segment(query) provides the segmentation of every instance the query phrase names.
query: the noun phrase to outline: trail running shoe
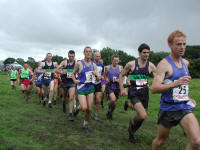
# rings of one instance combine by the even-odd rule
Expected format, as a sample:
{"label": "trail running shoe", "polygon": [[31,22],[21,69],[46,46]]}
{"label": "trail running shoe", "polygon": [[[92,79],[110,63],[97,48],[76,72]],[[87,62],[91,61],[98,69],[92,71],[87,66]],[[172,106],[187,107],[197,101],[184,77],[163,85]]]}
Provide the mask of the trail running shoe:
{"label": "trail running shoe", "polygon": [[128,107],[128,101],[125,101],[124,106],[124,110],[127,111]]}
{"label": "trail running shoe", "polygon": [[56,100],[54,100],[53,104],[56,105]]}
{"label": "trail running shoe", "polygon": [[73,117],[71,116],[73,115],[69,115],[68,120],[70,121],[74,121]]}
{"label": "trail running shoe", "polygon": [[84,130],[88,132],[91,132],[92,131],[90,127],[89,127],[87,123],[84,127]]}
{"label": "trail running shoe", "polygon": [[107,112],[107,114],[106,115],[108,120],[113,120],[112,113],[111,112]]}
{"label": "trail running shoe", "polygon": [[139,143],[139,140],[134,137],[136,136],[129,136],[129,142],[133,143],[136,144],[134,143]]}
{"label": "trail running shoe", "polygon": [[66,104],[63,104],[63,112],[66,113]]}
{"label": "trail running shoe", "polygon": [[49,102],[48,105],[49,108],[52,108],[51,102]]}
{"label": "trail running shoe", "polygon": [[78,109],[72,114],[76,117],[78,115],[79,111],[79,109]]}
{"label": "trail running shoe", "polygon": [[94,114],[93,119],[97,121],[99,120],[97,115]]}

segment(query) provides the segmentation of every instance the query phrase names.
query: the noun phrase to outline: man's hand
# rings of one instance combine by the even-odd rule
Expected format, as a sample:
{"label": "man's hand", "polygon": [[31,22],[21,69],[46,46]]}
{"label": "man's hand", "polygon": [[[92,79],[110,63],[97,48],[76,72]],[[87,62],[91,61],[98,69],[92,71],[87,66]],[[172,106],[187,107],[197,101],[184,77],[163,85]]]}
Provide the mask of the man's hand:
{"label": "man's hand", "polygon": [[189,76],[184,76],[178,79],[179,80],[174,81],[174,87],[177,87],[181,85],[188,85],[190,81],[191,77]]}
{"label": "man's hand", "polygon": [[80,83],[80,80],[75,80],[74,83],[76,84]]}

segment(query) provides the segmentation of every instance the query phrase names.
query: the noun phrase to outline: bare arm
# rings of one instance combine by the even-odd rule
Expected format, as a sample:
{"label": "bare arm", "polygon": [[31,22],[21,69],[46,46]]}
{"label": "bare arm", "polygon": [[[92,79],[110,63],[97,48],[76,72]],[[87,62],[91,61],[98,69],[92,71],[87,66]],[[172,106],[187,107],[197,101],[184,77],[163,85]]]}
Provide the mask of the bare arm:
{"label": "bare arm", "polygon": [[65,60],[61,62],[60,65],[57,66],[55,70],[56,73],[62,74],[66,74],[68,72],[66,71],[59,70],[62,68],[66,66],[67,66],[67,61]]}
{"label": "bare arm", "polygon": [[33,77],[33,80],[36,80],[36,70],[38,69],[35,69],[33,75],[32,79]]}
{"label": "bare arm", "polygon": [[18,83],[20,83],[20,78],[21,70],[19,70],[18,75]]}
{"label": "bare arm", "polygon": [[105,72],[104,77],[107,84],[109,81],[108,77],[107,77],[109,70],[108,72],[109,68],[109,64],[108,66],[105,66]]}
{"label": "bare arm", "polygon": [[96,72],[98,72],[96,64],[94,64],[94,69],[93,74],[96,78],[97,81],[99,81],[98,73]]}
{"label": "bare arm", "polygon": [[152,73],[155,78],[156,72],[156,66],[152,63],[150,61],[150,73]]}
{"label": "bare arm", "polygon": [[82,62],[77,62],[72,73],[72,79],[75,84],[78,84],[80,81],[75,78],[75,76],[79,71],[80,67],[80,63]]}
{"label": "bare arm", "polygon": [[128,74],[129,70],[130,72],[131,66],[131,62],[130,62],[128,63],[127,63],[125,67],[122,71],[119,77],[119,82],[121,95],[123,96],[127,95],[123,85],[124,76],[127,74]]}

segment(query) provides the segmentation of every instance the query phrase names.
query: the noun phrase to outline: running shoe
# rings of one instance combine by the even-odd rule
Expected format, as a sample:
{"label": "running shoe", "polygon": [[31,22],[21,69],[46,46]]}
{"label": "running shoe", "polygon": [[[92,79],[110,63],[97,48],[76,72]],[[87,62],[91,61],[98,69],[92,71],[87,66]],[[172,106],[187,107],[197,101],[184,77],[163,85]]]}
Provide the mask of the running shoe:
{"label": "running shoe", "polygon": [[127,111],[128,107],[128,101],[125,101],[124,106],[124,110]]}
{"label": "running shoe", "polygon": [[73,122],[74,120],[72,116],[73,115],[69,115],[68,120]]}
{"label": "running shoe", "polygon": [[63,112],[66,113],[66,104],[63,104]]}
{"label": "running shoe", "polygon": [[49,108],[52,108],[51,102],[49,102],[48,105]]}
{"label": "running shoe", "polygon": [[79,111],[79,109],[78,109],[72,114],[76,117],[78,115]]}
{"label": "running shoe", "polygon": [[94,113],[93,119],[97,121],[99,120],[97,115],[95,114]]}
{"label": "running shoe", "polygon": [[134,137],[136,136],[129,136],[129,142],[133,143],[136,144],[134,143],[139,143],[139,140]]}
{"label": "running shoe", "polygon": [[90,127],[89,128],[88,124],[87,124],[83,127],[85,131],[90,132],[92,131]]}
{"label": "running shoe", "polygon": [[54,100],[53,104],[56,105],[56,100]]}

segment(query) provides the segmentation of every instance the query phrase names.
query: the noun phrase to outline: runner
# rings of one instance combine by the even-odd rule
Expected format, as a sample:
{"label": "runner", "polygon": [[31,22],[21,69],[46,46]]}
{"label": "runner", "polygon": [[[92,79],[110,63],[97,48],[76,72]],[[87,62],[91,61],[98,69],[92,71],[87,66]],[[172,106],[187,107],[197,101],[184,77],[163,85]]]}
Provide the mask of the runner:
{"label": "runner", "polygon": [[158,65],[156,75],[153,81],[151,89],[152,93],[162,93],[161,98],[159,115],[158,116],[158,132],[156,138],[153,140],[152,147],[153,150],[160,150],[167,139],[171,128],[176,125],[180,124],[188,137],[189,141],[186,147],[186,150],[200,150],[200,129],[198,121],[192,111],[193,107],[197,104],[194,100],[189,97],[189,83],[191,78],[189,74],[188,68],[189,62],[181,57],[185,54],[184,53],[186,48],[186,36],[182,31],[176,30],[169,35],[168,40],[168,45],[171,50],[170,55],[161,60]]}
{"label": "runner", "polygon": [[[52,108],[52,105],[51,105],[53,97],[54,89],[54,79],[53,74],[54,70],[57,66],[57,63],[56,62],[52,62],[52,55],[51,53],[47,53],[45,62],[42,62],[41,65],[43,72],[42,70],[43,75],[42,84],[43,82],[44,95],[45,97],[43,101],[43,106],[47,105],[46,104],[46,100],[49,98],[48,103],[49,108]],[[48,95],[48,98],[47,97]]]}
{"label": "runner", "polygon": [[99,81],[95,81],[95,99],[96,101],[95,106],[95,110],[94,114],[93,119],[97,121],[98,119],[98,115],[97,115],[100,103],[101,103],[102,91],[101,81],[102,77],[104,74],[104,65],[101,63],[100,58],[101,60],[101,56],[100,51],[99,53],[98,51],[94,53],[94,63],[96,64],[97,68],[97,70]]}
{"label": "runner", "polygon": [[20,83],[20,90],[24,93],[24,97],[26,101],[28,101],[30,92],[30,84],[29,75],[32,75],[33,74],[31,70],[29,68],[27,63],[25,63],[23,68],[19,71],[18,76],[18,83]]}
{"label": "runner", "polygon": [[136,111],[136,116],[132,119],[130,121],[128,130],[129,134],[129,140],[134,143],[137,142],[137,141],[134,134],[140,127],[145,119],[146,119],[147,115],[148,104],[149,98],[148,79],[150,74],[152,73],[155,75],[156,68],[154,64],[148,61],[150,51],[150,47],[147,44],[143,43],[138,47],[139,58],[133,61],[128,62],[125,67],[121,74],[119,79],[121,95],[123,96],[127,95],[123,83],[123,79],[125,75],[129,75],[130,83],[130,85],[128,93],[128,97],[130,100],[130,102],[126,101],[124,107],[126,111],[128,107],[129,106]]}
{"label": "runner", "polygon": [[[33,73],[31,74],[29,74],[30,85],[28,90],[31,92],[33,92]],[[29,69],[32,73],[33,71],[33,70],[29,64],[28,66]]]}
{"label": "runner", "polygon": [[53,100],[53,104],[56,105],[58,95],[60,80],[60,74],[55,72],[54,73],[54,89]]}
{"label": "runner", "polygon": [[42,68],[40,66],[41,62],[38,62],[38,66],[34,71],[34,75],[33,75],[35,82],[35,83],[37,90],[38,97],[39,103],[41,103],[43,99],[43,97],[44,91],[42,87],[42,83],[43,73],[40,72],[42,72]]}
{"label": "runner", "polygon": [[112,114],[115,108],[117,101],[117,100],[119,97],[120,92],[119,81],[119,77],[120,73],[123,68],[122,66],[118,65],[119,61],[119,56],[115,55],[113,55],[112,58],[112,64],[108,66],[105,67],[105,71],[106,87],[107,93],[109,94],[110,102],[106,116],[107,116],[107,119],[112,120],[113,118]]}
{"label": "runner", "polygon": [[16,90],[16,86],[18,75],[18,71],[16,70],[16,66],[11,66],[11,71],[9,73],[10,80],[10,84],[12,88],[12,89]]}
{"label": "runner", "polygon": [[[91,116],[94,91],[94,86],[93,84],[95,80],[95,76],[97,81],[99,80],[97,74],[97,69],[96,64],[91,61],[92,51],[91,47],[85,47],[84,50],[84,56],[85,56],[83,60],[77,62],[77,63],[72,74],[72,78],[75,84],[77,84],[77,89],[78,97],[80,105],[74,114],[75,116],[78,114],[79,110],[85,111],[85,116],[83,126],[86,129],[84,130],[90,131],[90,129],[88,125],[88,123],[90,116]],[[75,76],[78,72],[78,77],[76,80]]]}
{"label": "runner", "polygon": [[[105,96],[106,92],[105,94],[106,85],[105,76],[105,72],[103,72],[103,75],[101,81],[101,86],[102,88],[101,92],[102,90],[102,94],[101,105],[103,109],[104,107],[104,101],[103,103]],[[100,61],[103,65],[103,59],[100,59]],[[104,67],[105,69],[105,66]]]}
{"label": "runner", "polygon": [[[74,121],[73,116],[72,118],[72,113],[74,105],[75,94],[76,90],[76,83],[75,85],[72,79],[72,75],[71,75],[73,71],[74,67],[76,63],[75,58],[75,54],[74,50],[70,50],[68,53],[68,56],[69,60],[65,60],[61,62],[61,63],[55,71],[61,74],[61,86],[63,90],[62,93],[63,108],[63,112],[66,113],[66,103],[67,91],[69,95],[69,115],[68,120],[70,121]],[[59,69],[63,69],[64,70],[59,70]]]}

